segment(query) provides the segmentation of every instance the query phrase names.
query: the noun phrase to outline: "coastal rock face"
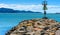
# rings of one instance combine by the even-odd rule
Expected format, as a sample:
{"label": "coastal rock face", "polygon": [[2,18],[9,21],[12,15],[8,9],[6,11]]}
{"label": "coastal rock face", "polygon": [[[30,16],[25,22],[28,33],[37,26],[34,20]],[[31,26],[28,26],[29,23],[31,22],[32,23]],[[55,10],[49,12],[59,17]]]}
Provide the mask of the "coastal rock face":
{"label": "coastal rock face", "polygon": [[25,20],[19,23],[16,27],[12,28],[13,29],[9,31],[5,34],[8,35],[56,35],[58,33],[56,33],[60,28],[60,23],[54,20],[50,19],[33,19],[29,20]]}

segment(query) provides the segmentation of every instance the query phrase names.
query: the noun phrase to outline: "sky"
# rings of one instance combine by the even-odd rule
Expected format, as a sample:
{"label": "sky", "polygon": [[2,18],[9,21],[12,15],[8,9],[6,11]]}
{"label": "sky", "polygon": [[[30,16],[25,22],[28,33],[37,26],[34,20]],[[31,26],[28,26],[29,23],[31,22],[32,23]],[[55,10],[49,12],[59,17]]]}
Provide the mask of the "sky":
{"label": "sky", "polygon": [[[0,0],[0,8],[4,7],[5,8],[10,8],[16,10],[24,10],[28,11],[28,10],[36,12],[43,12],[43,11],[42,7],[43,8],[42,4],[43,0]],[[60,12],[60,0],[47,0],[47,5],[48,3],[47,7],[48,7],[47,13],[53,13]]]}

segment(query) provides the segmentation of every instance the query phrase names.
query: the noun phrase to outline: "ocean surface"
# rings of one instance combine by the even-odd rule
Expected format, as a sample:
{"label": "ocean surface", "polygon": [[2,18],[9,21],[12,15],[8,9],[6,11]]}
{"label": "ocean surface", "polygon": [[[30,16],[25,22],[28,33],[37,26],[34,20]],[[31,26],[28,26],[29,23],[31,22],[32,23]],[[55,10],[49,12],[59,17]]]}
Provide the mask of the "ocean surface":
{"label": "ocean surface", "polygon": [[[19,22],[24,21],[22,20],[26,20],[38,18],[42,18],[43,16],[43,14],[37,13],[17,13],[19,14],[14,13],[16,14],[10,13],[11,14],[5,13],[6,14],[0,13],[0,35],[6,35],[4,34],[8,31],[13,27],[19,24]],[[48,18],[56,20],[56,21],[60,22],[60,14],[47,14],[47,16]]]}

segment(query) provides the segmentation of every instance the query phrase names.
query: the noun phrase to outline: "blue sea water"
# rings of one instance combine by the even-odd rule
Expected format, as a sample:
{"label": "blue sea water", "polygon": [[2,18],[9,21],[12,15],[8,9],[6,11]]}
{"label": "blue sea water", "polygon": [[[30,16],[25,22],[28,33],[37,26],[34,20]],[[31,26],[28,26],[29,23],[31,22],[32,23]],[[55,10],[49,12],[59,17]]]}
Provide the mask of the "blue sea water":
{"label": "blue sea water", "polygon": [[[42,18],[43,16],[43,14],[37,13],[20,13],[16,14],[15,12],[15,14],[9,13],[11,14],[5,13],[6,14],[0,13],[0,35],[5,35],[5,33],[11,29],[13,27],[19,24],[19,22],[24,21],[22,20],[27,20],[37,18]],[[59,22],[60,22],[60,14],[47,14],[47,17],[51,19],[53,19]]]}

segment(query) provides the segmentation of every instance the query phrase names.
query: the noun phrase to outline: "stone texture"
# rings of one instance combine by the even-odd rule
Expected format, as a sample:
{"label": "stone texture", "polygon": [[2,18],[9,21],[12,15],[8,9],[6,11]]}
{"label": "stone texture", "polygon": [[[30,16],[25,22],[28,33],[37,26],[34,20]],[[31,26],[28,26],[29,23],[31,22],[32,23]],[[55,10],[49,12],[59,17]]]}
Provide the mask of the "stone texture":
{"label": "stone texture", "polygon": [[[55,35],[60,34],[59,31],[60,33],[59,27],[60,29],[60,23],[54,20],[50,19],[32,19],[30,20],[25,20],[21,22],[15,27],[11,29],[11,30],[6,33],[6,35]],[[58,32],[58,33],[57,34],[57,32]]]}

